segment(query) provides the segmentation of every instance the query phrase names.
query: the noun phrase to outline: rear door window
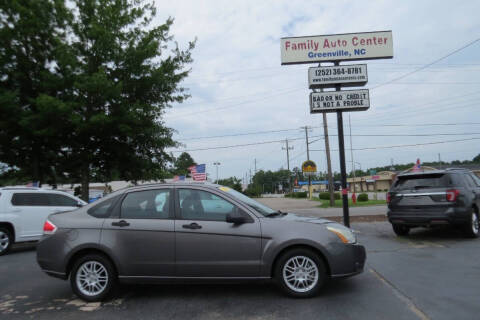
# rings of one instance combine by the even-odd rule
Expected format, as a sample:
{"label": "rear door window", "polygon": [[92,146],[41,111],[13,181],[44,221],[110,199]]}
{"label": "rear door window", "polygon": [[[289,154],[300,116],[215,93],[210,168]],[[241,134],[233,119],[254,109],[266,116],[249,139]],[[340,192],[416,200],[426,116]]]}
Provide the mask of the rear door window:
{"label": "rear door window", "polygon": [[170,189],[160,189],[156,190],[151,190],[132,192],[127,194],[124,199],[121,206],[121,218],[130,219],[169,219],[171,216],[171,193]]}
{"label": "rear door window", "polygon": [[415,190],[431,188],[437,188],[448,187],[452,186],[452,180],[449,174],[423,174],[422,175],[402,176],[398,177],[398,179],[395,185],[395,189],[400,190],[414,189]]}
{"label": "rear door window", "polygon": [[14,193],[11,201],[12,205],[17,206],[50,206],[50,202],[49,199],[48,194],[44,193]]}

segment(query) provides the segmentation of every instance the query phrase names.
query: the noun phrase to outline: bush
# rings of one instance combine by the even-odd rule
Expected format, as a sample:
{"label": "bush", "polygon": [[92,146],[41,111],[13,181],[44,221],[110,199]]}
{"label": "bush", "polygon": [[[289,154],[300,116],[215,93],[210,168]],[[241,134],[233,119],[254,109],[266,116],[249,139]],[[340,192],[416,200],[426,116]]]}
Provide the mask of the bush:
{"label": "bush", "polygon": [[307,198],[308,194],[308,192],[295,192],[291,193],[285,194],[285,197],[296,198]]}
{"label": "bush", "polygon": [[365,202],[368,201],[368,194],[364,193],[362,193],[358,195],[357,200],[357,201],[361,202]]}
{"label": "bush", "polygon": [[[330,199],[330,195],[329,192],[323,192],[319,194],[319,199],[322,200],[328,200]],[[337,200],[341,199],[341,197],[340,193],[334,193],[334,199]]]}

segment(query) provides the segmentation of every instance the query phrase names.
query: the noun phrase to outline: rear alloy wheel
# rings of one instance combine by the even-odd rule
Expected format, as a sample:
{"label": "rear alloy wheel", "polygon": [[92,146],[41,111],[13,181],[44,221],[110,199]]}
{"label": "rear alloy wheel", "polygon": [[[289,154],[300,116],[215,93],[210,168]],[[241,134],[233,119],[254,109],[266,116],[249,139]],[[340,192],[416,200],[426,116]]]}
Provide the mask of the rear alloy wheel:
{"label": "rear alloy wheel", "polygon": [[279,259],[275,269],[275,277],[277,282],[283,290],[286,293],[291,296],[301,298],[311,297],[318,293],[320,289],[324,284],[327,278],[326,268],[320,257],[309,249],[295,249],[290,251],[289,251],[281,257]]}
{"label": "rear alloy wheel", "polygon": [[394,231],[397,236],[406,236],[409,234],[410,230],[411,229],[407,226],[403,225],[393,224],[392,226]]}
{"label": "rear alloy wheel", "polygon": [[116,281],[116,275],[113,266],[109,260],[104,256],[96,254],[90,254],[82,257],[75,262],[70,277],[71,286],[74,293],[82,299],[89,302],[96,301],[103,301],[111,291]]}
{"label": "rear alloy wheel", "polygon": [[7,228],[1,227],[0,228],[0,255],[2,255],[7,254],[10,249],[13,241],[12,236],[10,232]]}
{"label": "rear alloy wheel", "polygon": [[473,209],[471,214],[470,221],[465,227],[465,233],[468,237],[473,238],[477,238],[479,235],[479,216],[478,212],[474,209]]}

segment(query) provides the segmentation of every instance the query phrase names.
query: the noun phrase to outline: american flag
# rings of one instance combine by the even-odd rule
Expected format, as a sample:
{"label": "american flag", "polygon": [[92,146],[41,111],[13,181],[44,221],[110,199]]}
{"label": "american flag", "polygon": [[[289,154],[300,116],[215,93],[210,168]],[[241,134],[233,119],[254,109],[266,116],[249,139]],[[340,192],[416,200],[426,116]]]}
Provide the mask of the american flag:
{"label": "american flag", "polygon": [[202,181],[206,180],[206,165],[204,164],[199,164],[201,165],[196,165],[189,167],[192,177],[194,181]]}
{"label": "american flag", "polygon": [[31,182],[27,183],[26,187],[37,187],[39,186],[39,182]]}
{"label": "american flag", "polygon": [[180,176],[176,175],[175,177],[174,175],[173,181],[183,181],[185,180],[185,176],[181,175],[183,176]]}

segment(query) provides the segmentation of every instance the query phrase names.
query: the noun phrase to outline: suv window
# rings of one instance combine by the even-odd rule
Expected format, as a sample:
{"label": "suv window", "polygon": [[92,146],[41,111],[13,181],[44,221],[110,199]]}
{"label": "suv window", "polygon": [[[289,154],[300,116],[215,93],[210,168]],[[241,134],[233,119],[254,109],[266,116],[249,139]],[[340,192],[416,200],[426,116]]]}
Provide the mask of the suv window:
{"label": "suv window", "polygon": [[88,214],[94,217],[99,218],[104,218],[108,217],[110,213],[113,206],[120,197],[122,195],[117,195],[104,200],[100,200],[101,202],[95,205],[87,211]]}
{"label": "suv window", "polygon": [[471,172],[470,176],[473,180],[475,183],[475,185],[480,187],[480,178],[474,174],[472,173]]}
{"label": "suv window", "polygon": [[158,190],[153,190],[133,192],[127,194],[122,203],[120,216],[121,218],[134,219],[166,219],[170,218],[170,189],[160,189]]}
{"label": "suv window", "polygon": [[50,204],[48,196],[48,194],[44,193],[14,193],[11,201],[12,205],[17,206],[49,206]]}
{"label": "suv window", "polygon": [[235,214],[237,209],[235,205],[227,201],[212,193],[204,191],[192,189],[178,189],[178,194],[181,219],[196,220],[219,221],[226,221],[226,216],[229,214]]}
{"label": "suv window", "polygon": [[67,196],[58,194],[48,194],[51,206],[68,207],[75,207],[78,205],[78,201]]}
{"label": "suv window", "polygon": [[397,180],[395,185],[395,189],[399,190],[414,189],[431,188],[448,187],[452,186],[452,181],[451,177],[447,174],[423,174],[420,175],[399,176]]}

